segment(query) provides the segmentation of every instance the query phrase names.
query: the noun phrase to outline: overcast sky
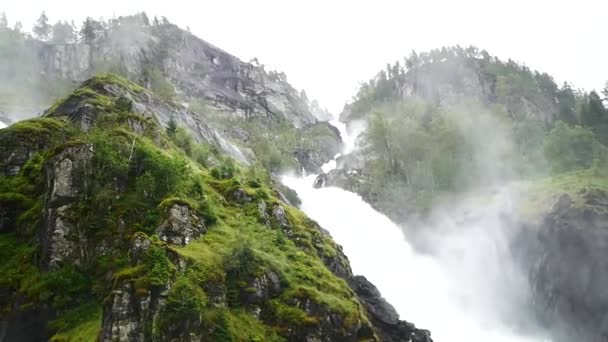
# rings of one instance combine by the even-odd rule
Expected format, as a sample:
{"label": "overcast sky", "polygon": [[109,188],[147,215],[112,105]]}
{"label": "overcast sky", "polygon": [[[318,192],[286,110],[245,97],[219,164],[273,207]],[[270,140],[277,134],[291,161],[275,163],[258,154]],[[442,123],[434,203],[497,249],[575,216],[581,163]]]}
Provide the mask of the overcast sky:
{"label": "overcast sky", "polygon": [[79,24],[86,16],[108,18],[145,11],[150,15],[166,16],[169,20],[183,27],[188,26],[194,34],[247,61],[255,57],[270,68],[286,72],[289,82],[299,89],[305,89],[311,99],[316,98],[333,112],[339,112],[345,102],[353,96],[361,82],[369,79],[388,63],[400,60],[413,49],[419,52],[447,45],[475,45],[503,59],[510,58],[553,75],[558,82],[569,81],[579,88],[600,89],[608,78],[608,0],[551,1],[433,0],[401,1],[378,0],[366,1],[308,0],[304,1],[272,0],[263,1],[243,0],[186,1],[178,0],[155,1],[151,0],[55,1],[1,0],[0,11],[6,11],[11,25],[19,19],[28,29],[44,9],[52,22],[61,19],[73,19]]}

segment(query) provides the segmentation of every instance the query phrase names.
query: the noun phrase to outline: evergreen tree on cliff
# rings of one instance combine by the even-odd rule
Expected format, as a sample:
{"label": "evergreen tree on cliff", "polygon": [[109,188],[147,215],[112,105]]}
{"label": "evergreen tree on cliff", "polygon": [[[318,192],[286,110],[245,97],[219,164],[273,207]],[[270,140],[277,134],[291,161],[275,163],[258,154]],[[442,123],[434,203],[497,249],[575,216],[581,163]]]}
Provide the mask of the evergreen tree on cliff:
{"label": "evergreen tree on cliff", "polygon": [[45,13],[43,11],[33,28],[33,31],[37,38],[41,39],[42,40],[47,40],[49,37],[51,33],[51,25],[48,24],[48,18]]}
{"label": "evergreen tree on cliff", "polygon": [[0,29],[6,29],[8,26],[8,22],[7,18],[6,13],[2,12],[1,14],[0,12]]}

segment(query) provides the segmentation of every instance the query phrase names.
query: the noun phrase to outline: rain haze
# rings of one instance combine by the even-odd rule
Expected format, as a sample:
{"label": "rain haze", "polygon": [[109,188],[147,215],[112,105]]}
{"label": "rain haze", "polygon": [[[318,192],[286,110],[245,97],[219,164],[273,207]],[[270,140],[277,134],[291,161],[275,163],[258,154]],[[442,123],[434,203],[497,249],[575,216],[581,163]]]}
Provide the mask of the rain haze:
{"label": "rain haze", "polygon": [[389,1],[288,1],[282,0],[174,1],[12,1],[0,4],[0,259],[0,342],[71,341],[286,341],[539,342],[605,342],[608,331],[608,86],[606,35],[607,1]]}
{"label": "rain haze", "polygon": [[558,84],[568,80],[577,88],[602,89],[607,76],[597,70],[604,70],[608,54],[605,42],[605,17],[608,12],[608,3],[604,1],[488,1],[476,0],[454,1],[278,1],[171,1],[165,2],[108,0],[101,2],[88,2],[84,7],[79,1],[44,1],[4,1],[0,8],[7,13],[10,25],[20,20],[28,30],[44,9],[52,22],[73,19],[78,26],[87,16],[110,18],[145,11],[151,16],[163,16],[200,37],[246,61],[256,57],[269,68],[285,72],[294,87],[307,90],[308,97],[317,99],[336,114],[356,91],[360,83],[368,80],[387,64],[400,61],[413,50],[419,52],[450,45],[475,45],[505,60],[511,58],[555,77]]}

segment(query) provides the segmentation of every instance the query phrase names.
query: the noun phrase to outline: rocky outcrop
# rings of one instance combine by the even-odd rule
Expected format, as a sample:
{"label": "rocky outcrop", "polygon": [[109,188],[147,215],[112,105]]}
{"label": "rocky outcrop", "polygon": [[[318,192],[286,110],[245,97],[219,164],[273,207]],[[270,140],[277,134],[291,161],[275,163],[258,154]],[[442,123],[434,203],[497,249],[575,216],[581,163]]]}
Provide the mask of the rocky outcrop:
{"label": "rocky outcrop", "polygon": [[[171,116],[198,134],[197,139],[218,147],[218,159],[229,153],[229,142],[208,126],[205,119],[184,107],[164,100],[122,78],[104,74],[85,82],[79,89],[47,111],[46,117],[27,122],[28,129],[21,131],[17,124],[0,134],[42,135],[55,131],[67,136],[63,140],[51,135],[51,142],[42,141],[37,149],[28,149],[17,163],[10,162],[11,150],[0,156],[5,165],[18,165],[19,169],[8,176],[24,186],[1,190],[0,199],[19,197],[28,198],[27,204],[15,211],[13,217],[31,216],[34,221],[22,235],[2,232],[0,243],[11,250],[1,255],[7,260],[9,278],[0,285],[0,303],[11,315],[0,324],[0,332],[9,331],[9,337],[19,336],[5,325],[16,326],[13,321],[20,318],[21,307],[32,307],[45,331],[24,334],[23,341],[70,338],[84,330],[88,340],[136,342],[155,340],[172,341],[284,339],[290,341],[342,341],[379,340],[385,336],[396,336],[393,330],[407,335],[402,340],[411,340],[414,327],[397,319],[383,303],[376,290],[361,291],[360,299],[355,292],[355,279],[343,252],[318,225],[289,204],[280,191],[273,190],[269,182],[247,174],[240,166],[220,177],[215,177],[213,170],[191,160],[182,149],[177,149],[157,124],[165,124]],[[320,130],[339,147],[335,131],[325,125],[312,125],[307,134],[310,142]],[[378,315],[383,325],[373,325],[373,315]],[[71,317],[82,313],[83,317],[73,321]],[[295,203],[297,196],[288,196]]]}
{"label": "rocky outcrop", "polygon": [[334,169],[325,174],[326,173],[321,174],[316,177],[313,185],[315,188],[328,187],[338,187],[349,191],[356,192],[360,189],[361,184],[365,182],[364,178],[362,176],[362,170],[354,169]]}
{"label": "rocky outcrop", "polygon": [[44,199],[43,214],[44,212],[43,228],[40,235],[43,259],[43,263],[51,269],[59,268],[66,261],[76,264],[82,263],[87,256],[87,251],[86,239],[82,237],[83,231],[79,217],[77,203],[85,199],[91,190],[92,180],[92,165],[93,149],[91,145],[82,144],[67,148],[49,160],[45,166],[46,194]]}
{"label": "rocky outcrop", "polygon": [[377,288],[363,276],[354,276],[351,281],[351,286],[364,305],[369,315],[373,325],[378,329],[381,341],[390,342],[399,342],[403,341],[420,342],[431,342],[430,332],[416,328],[413,324],[399,320],[399,316],[394,307],[387,302],[381,295]]}
{"label": "rocky outcrop", "polygon": [[54,144],[60,144],[66,140],[68,135],[65,127],[61,126],[56,123],[45,125],[44,123],[38,124],[31,124],[26,122],[17,124],[10,129],[0,130],[0,175],[13,176],[17,175],[24,165],[37,153],[44,150]]}
{"label": "rocky outcrop", "polygon": [[[73,94],[61,101],[55,106],[45,112],[45,117],[66,117],[83,131],[89,131],[106,112],[103,107],[99,108],[91,105],[90,103],[97,103],[103,106],[115,106],[121,101],[126,101],[134,113],[158,123],[162,126],[166,126],[171,119],[175,120],[177,124],[188,128],[196,141],[203,142],[216,147],[222,152],[230,156],[241,163],[248,164],[253,160],[252,152],[237,146],[225,138],[216,130],[210,127],[204,118],[189,110],[185,107],[162,99],[150,92],[117,76],[109,75],[102,75],[88,80]],[[144,131],[147,127],[144,123],[132,121],[129,126],[135,131]]]}
{"label": "rocky outcrop", "polygon": [[[165,304],[170,284],[162,286],[153,286],[149,288],[136,288],[136,283],[127,279],[121,281],[115,286],[108,298],[103,309],[103,313],[101,331],[99,335],[99,341],[108,342],[141,342],[153,340],[153,327],[157,322],[159,312]],[[143,234],[137,234],[132,238],[130,249],[131,262],[134,266],[143,264],[146,255],[151,245],[151,241]]]}
{"label": "rocky outcrop", "polygon": [[184,246],[194,239],[205,233],[207,229],[203,219],[194,214],[189,206],[184,204],[174,204],[168,211],[168,218],[157,228],[156,232],[161,240],[179,246]]}
{"label": "rocky outcrop", "polygon": [[[400,320],[398,314],[392,305],[383,298],[377,288],[362,276],[355,276],[352,272],[348,259],[339,245],[335,245],[336,254],[329,256],[319,250],[319,256],[323,261],[325,265],[332,273],[346,281],[364,307],[367,316],[370,320],[371,326],[365,326],[353,327],[351,331],[343,332],[339,335],[335,335],[335,331],[344,328],[343,318],[331,312],[326,312],[327,309],[313,302],[303,300],[295,304],[313,317],[327,317],[317,330],[300,332],[294,337],[294,341],[303,341],[302,333],[316,341],[354,341],[367,338],[373,339],[374,333],[381,341],[392,342],[432,342],[429,331],[418,329],[411,323]],[[285,209],[280,205],[269,206],[262,200],[258,205],[259,218],[271,228],[280,229],[289,237],[297,239],[296,229],[290,221]],[[272,280],[272,275],[265,275],[262,279],[255,280],[265,286],[253,286],[253,288],[264,288],[267,290],[253,291],[257,293],[275,293],[272,289],[279,290],[279,279]],[[308,222],[319,233],[312,239],[315,245],[321,246],[327,239],[331,239],[329,232],[321,227],[315,221]]]}
{"label": "rocky outcrop", "polygon": [[[466,56],[450,56],[442,59],[430,60],[411,67],[395,78],[391,95],[393,101],[410,99],[422,101],[445,108],[466,106],[471,100],[488,106],[502,105],[508,114],[519,119],[528,118],[548,124],[554,120],[554,116],[558,111],[554,95],[546,95],[541,88],[518,88],[519,84],[512,80],[505,84],[505,80],[488,70],[487,65],[494,63],[487,57],[470,55]],[[352,106],[348,105],[340,115],[340,121],[347,122],[361,118],[362,113],[353,110]],[[516,74],[525,69],[509,60],[507,64],[510,69],[507,73]]]}
{"label": "rocky outcrop", "polygon": [[110,296],[109,302],[104,311],[100,341],[107,342],[142,342],[152,340],[152,327],[156,317],[163,305],[167,295],[166,290],[157,288],[142,295],[137,293],[132,283],[128,282],[124,282],[114,290]]}
{"label": "rocky outcrop", "polygon": [[528,257],[531,265],[530,278],[537,312],[545,324],[555,332],[556,341],[605,341],[608,335],[608,297],[605,290],[608,285],[608,195],[605,191],[588,189],[581,193],[582,202],[575,203],[569,195],[565,194],[560,197],[542,223],[538,231],[538,236],[528,248],[534,252]]}
{"label": "rocky outcrop", "polygon": [[302,137],[302,146],[297,148],[292,153],[305,172],[309,173],[318,174],[321,170],[321,166],[335,157],[342,150],[342,139],[338,130],[327,122],[321,122],[316,124],[310,125],[303,128],[299,132]]}

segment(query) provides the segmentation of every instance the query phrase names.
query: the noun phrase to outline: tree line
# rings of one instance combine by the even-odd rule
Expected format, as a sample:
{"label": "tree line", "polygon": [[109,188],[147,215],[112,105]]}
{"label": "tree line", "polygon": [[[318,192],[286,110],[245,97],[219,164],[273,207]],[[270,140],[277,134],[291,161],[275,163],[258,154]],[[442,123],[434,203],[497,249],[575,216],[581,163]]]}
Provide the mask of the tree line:
{"label": "tree line", "polygon": [[[5,12],[0,13],[0,31],[13,31],[13,33],[21,35],[25,38],[30,39],[35,39],[46,42],[56,44],[67,44],[81,42],[90,43],[106,34],[116,26],[120,24],[120,20],[125,18],[105,20],[104,18],[96,19],[88,17],[84,20],[80,26],[76,25],[74,21],[58,21],[53,24],[51,24],[45,11],[43,11],[32,27],[31,32],[25,31],[21,21],[16,21],[13,27],[10,29],[8,18]],[[157,26],[169,24],[169,21],[164,17],[159,18],[155,16],[151,22],[143,11],[136,17],[141,20],[144,25],[152,25]]]}

